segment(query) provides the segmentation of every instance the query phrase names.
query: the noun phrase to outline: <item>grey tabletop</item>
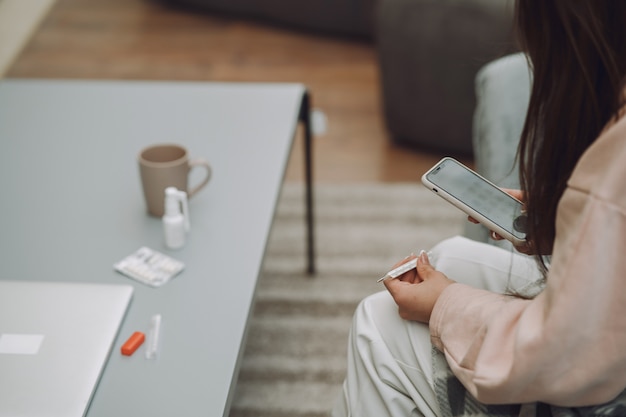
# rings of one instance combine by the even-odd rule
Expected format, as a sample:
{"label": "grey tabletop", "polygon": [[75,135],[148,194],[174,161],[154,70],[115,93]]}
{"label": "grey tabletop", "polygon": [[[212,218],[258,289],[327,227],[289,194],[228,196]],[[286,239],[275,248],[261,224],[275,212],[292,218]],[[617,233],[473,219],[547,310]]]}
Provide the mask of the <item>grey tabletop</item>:
{"label": "grey tabletop", "polygon": [[[0,279],[9,279],[130,283],[135,287],[134,297],[88,411],[88,416],[227,416],[245,334],[267,240],[297,124],[304,86],[297,84],[19,80],[0,81]],[[190,200],[191,231],[184,248],[173,252],[164,246],[161,220],[147,215],[141,189],[136,158],[139,150],[152,143],[174,142],[185,146],[192,157],[205,157],[214,168],[211,183]],[[113,270],[113,264],[145,245],[186,263],[184,272],[157,290],[127,278]],[[147,331],[151,315],[158,313],[163,316],[158,360],[146,360],[143,355],[123,356],[119,353],[122,342],[136,330]]]}

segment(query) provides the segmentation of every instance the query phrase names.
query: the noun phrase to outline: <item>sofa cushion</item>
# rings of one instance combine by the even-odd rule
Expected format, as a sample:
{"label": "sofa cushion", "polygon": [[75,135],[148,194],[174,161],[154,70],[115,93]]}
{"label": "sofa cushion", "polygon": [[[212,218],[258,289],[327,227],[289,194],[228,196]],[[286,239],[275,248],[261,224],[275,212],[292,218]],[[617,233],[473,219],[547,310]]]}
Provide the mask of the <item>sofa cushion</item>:
{"label": "sofa cushion", "polygon": [[477,171],[498,185],[511,188],[519,188],[518,168],[515,162],[515,158],[519,141],[526,115],[529,100],[530,88],[530,71],[526,58],[523,54],[519,53],[501,58],[486,65],[477,73],[475,86],[477,105],[474,113],[473,130],[473,144]]}
{"label": "sofa cushion", "polygon": [[[475,85],[476,105],[473,121],[473,145],[476,171],[500,187],[519,188],[518,166],[516,162],[517,148],[525,119],[530,95],[531,74],[526,57],[521,52],[492,61],[481,68],[476,77]],[[478,241],[491,242],[486,227],[467,223],[465,235]],[[500,241],[493,244],[509,249],[513,247],[508,242]]]}

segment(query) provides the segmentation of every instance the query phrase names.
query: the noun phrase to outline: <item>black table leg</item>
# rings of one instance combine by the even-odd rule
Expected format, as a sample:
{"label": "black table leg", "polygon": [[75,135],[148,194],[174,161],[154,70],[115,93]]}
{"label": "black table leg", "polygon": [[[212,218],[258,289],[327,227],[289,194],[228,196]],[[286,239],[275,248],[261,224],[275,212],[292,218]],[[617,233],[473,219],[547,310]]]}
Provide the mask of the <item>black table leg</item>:
{"label": "black table leg", "polygon": [[305,193],[306,215],[307,237],[306,235],[307,249],[307,272],[312,275],[316,273],[315,262],[314,216],[313,197],[312,162],[312,139],[311,116],[311,102],[309,92],[305,90],[302,101],[299,118],[303,124],[304,130],[305,174],[305,180],[306,188]]}

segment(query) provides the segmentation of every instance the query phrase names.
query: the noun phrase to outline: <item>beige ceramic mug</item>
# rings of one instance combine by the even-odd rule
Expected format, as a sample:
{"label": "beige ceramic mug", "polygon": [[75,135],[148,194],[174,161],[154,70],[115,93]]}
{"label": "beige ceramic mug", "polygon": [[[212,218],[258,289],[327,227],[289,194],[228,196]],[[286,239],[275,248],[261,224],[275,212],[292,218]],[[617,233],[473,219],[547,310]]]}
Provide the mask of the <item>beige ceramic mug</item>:
{"label": "beige ceramic mug", "polygon": [[[148,212],[151,215],[159,217],[163,216],[164,210],[165,188],[172,186],[186,192],[190,199],[209,182],[212,172],[211,166],[204,159],[189,159],[187,150],[183,147],[175,144],[158,144],[143,149],[139,154],[138,158],[142,185]],[[188,184],[189,173],[196,167],[202,167],[206,172],[204,178],[196,185],[189,189]]]}

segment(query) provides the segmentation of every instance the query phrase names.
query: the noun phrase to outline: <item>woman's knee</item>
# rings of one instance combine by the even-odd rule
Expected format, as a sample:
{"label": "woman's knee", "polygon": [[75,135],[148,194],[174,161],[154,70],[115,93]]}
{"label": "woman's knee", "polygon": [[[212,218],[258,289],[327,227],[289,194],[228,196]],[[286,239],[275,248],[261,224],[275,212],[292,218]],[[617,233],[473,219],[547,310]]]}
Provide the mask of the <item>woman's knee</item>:
{"label": "woman's knee", "polygon": [[443,258],[465,259],[484,249],[487,244],[469,239],[459,235],[442,240],[433,247],[430,252],[430,256],[434,259],[430,260],[436,267],[438,261]]}
{"label": "woman's knee", "polygon": [[432,250],[433,263],[435,268],[447,275],[451,279],[472,286],[498,292],[507,292],[512,288],[519,288],[533,282],[538,279],[538,272],[534,260],[530,257],[498,247],[459,236],[444,240],[436,245]]}
{"label": "woman's knee", "polygon": [[357,330],[372,326],[377,327],[380,323],[388,320],[398,315],[397,310],[397,306],[390,294],[386,291],[380,291],[364,298],[358,305],[354,314],[354,321],[353,325]]}

